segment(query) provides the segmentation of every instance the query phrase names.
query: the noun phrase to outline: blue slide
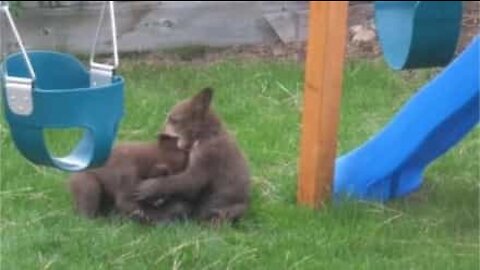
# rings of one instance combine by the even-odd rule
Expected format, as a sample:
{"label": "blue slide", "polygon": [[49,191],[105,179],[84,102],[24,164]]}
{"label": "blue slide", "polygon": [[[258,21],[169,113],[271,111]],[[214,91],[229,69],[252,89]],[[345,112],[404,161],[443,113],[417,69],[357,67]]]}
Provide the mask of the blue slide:
{"label": "blue slide", "polygon": [[479,121],[479,112],[480,72],[479,68],[480,56],[480,36],[477,36],[469,46],[433,80],[427,84],[410,99],[385,128],[358,148],[337,159],[333,186],[334,196],[338,198],[345,196],[356,199],[383,202],[404,196],[416,190],[421,186],[423,173],[428,165],[437,158],[446,152],[463,138]]}

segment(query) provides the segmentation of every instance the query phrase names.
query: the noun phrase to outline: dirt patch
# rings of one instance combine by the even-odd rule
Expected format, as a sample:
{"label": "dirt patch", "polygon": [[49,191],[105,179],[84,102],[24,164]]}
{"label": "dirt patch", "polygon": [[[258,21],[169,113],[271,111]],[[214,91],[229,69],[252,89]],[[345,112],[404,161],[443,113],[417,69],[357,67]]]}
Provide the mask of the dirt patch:
{"label": "dirt patch", "polygon": [[[297,61],[304,61],[305,57],[305,42],[299,42],[286,44],[280,43],[272,44],[234,46],[226,48],[208,48],[200,46],[188,47],[160,52],[150,53],[145,57],[141,57],[149,63],[166,65],[184,62],[191,64],[206,64],[213,63],[219,60],[228,58],[253,59],[289,59]],[[381,51],[377,39],[373,19],[373,5],[367,1],[358,1],[350,5],[349,10],[349,32],[347,48],[347,58],[375,58],[381,56]],[[464,9],[461,34],[457,48],[457,52],[461,51],[471,41],[474,36],[480,32],[480,2],[476,1],[468,1],[464,3]]]}
{"label": "dirt patch", "polygon": [[474,37],[480,33],[480,1],[464,1],[464,14],[462,22],[462,30],[457,51],[458,52],[464,49],[470,42]]}

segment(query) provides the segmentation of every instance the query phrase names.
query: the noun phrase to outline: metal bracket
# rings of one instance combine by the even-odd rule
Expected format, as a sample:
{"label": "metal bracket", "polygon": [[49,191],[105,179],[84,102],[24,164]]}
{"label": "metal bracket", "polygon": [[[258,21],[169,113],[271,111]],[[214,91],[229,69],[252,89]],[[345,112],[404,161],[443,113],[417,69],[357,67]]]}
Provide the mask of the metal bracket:
{"label": "metal bracket", "polygon": [[21,115],[30,115],[33,110],[33,101],[32,96],[33,84],[33,80],[28,78],[23,78],[17,77],[7,76],[5,77],[6,89],[6,97],[8,105],[11,111],[16,114]]}
{"label": "metal bracket", "polygon": [[115,69],[114,67],[110,65],[91,62],[90,65],[90,85],[93,86],[99,86],[109,84],[111,84]]}

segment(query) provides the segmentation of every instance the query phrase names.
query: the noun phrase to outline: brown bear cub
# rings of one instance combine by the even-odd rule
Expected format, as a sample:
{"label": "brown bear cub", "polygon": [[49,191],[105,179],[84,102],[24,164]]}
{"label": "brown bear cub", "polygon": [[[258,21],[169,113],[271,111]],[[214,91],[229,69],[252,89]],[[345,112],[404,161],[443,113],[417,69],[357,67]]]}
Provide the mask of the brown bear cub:
{"label": "brown bear cub", "polygon": [[219,222],[226,221],[236,221],[244,215],[249,204],[250,174],[247,162],[236,141],[229,133],[210,106],[214,90],[205,87],[201,92],[189,99],[183,101],[174,106],[168,116],[163,132],[164,133],[178,138],[178,146],[182,149],[189,149],[190,154],[189,161],[185,170],[179,173],[145,180],[139,183],[136,194],[137,201],[162,199],[168,202],[170,198],[180,199],[184,201],[189,201],[193,207],[192,216],[201,221]]}
{"label": "brown bear cub", "polygon": [[132,195],[136,187],[142,179],[179,173],[185,169],[188,162],[188,152],[177,147],[177,138],[164,134],[159,134],[157,142],[147,143],[129,143],[121,144],[114,148],[110,157],[106,164],[102,167],[72,174],[69,182],[70,190],[73,196],[74,206],[76,210],[80,215],[91,218],[104,214],[113,209],[117,210],[122,216],[131,217],[140,221],[168,221],[179,216],[188,215],[189,207],[186,203],[178,202],[172,202],[157,208],[150,205],[137,203]]}

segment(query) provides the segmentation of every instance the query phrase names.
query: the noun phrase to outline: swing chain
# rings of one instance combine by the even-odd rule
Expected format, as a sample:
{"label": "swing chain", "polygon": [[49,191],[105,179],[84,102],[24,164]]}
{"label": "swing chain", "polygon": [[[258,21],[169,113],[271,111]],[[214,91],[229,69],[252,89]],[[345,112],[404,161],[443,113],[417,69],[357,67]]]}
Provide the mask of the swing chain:
{"label": "swing chain", "polygon": [[[15,113],[21,115],[30,115],[33,110],[33,105],[32,96],[33,86],[36,76],[30,60],[24,46],[11,14],[8,2],[6,1],[0,1],[0,10],[5,15],[25,61],[30,78],[26,78],[15,76],[9,76],[7,71],[6,64],[3,65],[3,70],[5,82],[6,96],[7,102],[11,110]],[[0,22],[2,23],[1,27],[3,28],[3,20]]]}
{"label": "swing chain", "polygon": [[[119,64],[118,50],[117,43],[117,34],[115,17],[114,6],[114,1],[106,1],[103,6],[101,10],[100,16],[90,56],[90,61],[91,85],[96,86],[111,83],[115,70]],[[101,27],[104,20],[105,15],[105,11],[107,7],[108,2],[112,38],[111,36],[113,47],[113,65],[99,63],[95,62],[95,54],[97,42],[99,38]]]}
{"label": "swing chain", "polygon": [[14,35],[26,63],[31,79],[34,80],[36,76],[30,60],[27,53],[22,40],[19,33],[12,16],[10,10],[8,1],[0,1],[0,9],[5,15],[12,31]]}

